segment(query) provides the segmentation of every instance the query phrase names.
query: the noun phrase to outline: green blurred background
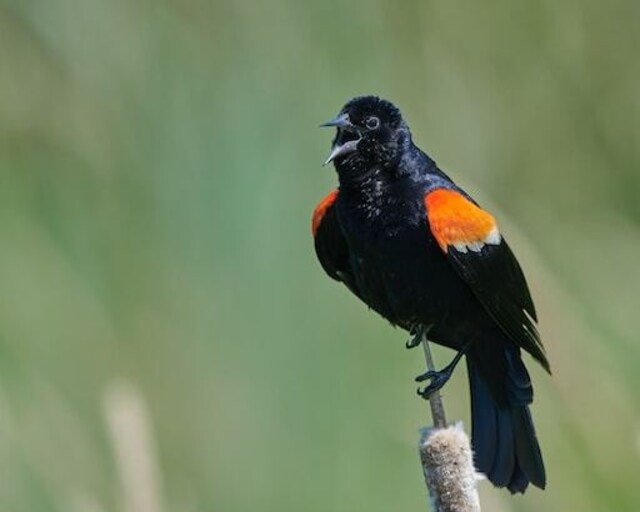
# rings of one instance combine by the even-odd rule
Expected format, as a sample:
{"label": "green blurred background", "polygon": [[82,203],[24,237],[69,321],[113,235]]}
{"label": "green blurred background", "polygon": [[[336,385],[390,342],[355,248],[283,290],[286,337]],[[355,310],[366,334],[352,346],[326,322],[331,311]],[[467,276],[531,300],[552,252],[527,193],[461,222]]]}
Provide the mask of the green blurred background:
{"label": "green blurred background", "polygon": [[[321,168],[332,134],[315,129],[355,94],[375,93],[395,101],[403,110],[418,143],[499,218],[529,277],[554,375],[532,368],[537,392],[534,413],[548,468],[548,489],[514,497],[481,483],[484,510],[640,511],[640,341],[637,328],[640,284],[640,59],[640,4],[631,0],[547,0],[539,2],[376,1],[72,0],[0,0],[0,510],[7,511],[413,511],[426,510],[424,485],[416,451],[418,428],[430,421],[426,406],[415,394],[414,376],[424,368],[421,354],[404,350],[405,333],[390,327],[322,273],[313,251],[309,225],[312,208],[336,184],[333,169]],[[466,371],[459,371],[443,394],[449,417],[469,422]],[[453,355],[444,349],[435,352],[440,365]]]}

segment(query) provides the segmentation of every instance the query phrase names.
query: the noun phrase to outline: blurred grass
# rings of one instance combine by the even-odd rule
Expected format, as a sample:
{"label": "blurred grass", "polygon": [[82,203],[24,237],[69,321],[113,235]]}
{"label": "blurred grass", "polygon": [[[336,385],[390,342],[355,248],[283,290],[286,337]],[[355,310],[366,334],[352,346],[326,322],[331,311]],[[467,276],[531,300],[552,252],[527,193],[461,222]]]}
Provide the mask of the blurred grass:
{"label": "blurred grass", "polygon": [[[414,395],[412,377],[421,370],[421,358],[402,349],[404,338],[323,275],[312,251],[308,222],[313,205],[334,185],[334,173],[320,167],[330,136],[314,129],[354,94],[374,92],[400,104],[418,141],[448,172],[497,213],[531,281],[554,371],[553,380],[534,369],[537,396],[534,411],[548,466],[549,488],[513,498],[482,484],[482,502],[489,510],[634,510],[640,508],[640,376],[636,313],[640,283],[640,204],[638,4],[627,0],[607,2],[567,0],[516,4],[503,0],[474,4],[458,2],[273,2],[2,0],[0,4],[0,460],[0,510],[120,510],[123,494],[103,412],[105,395],[114,381],[125,378],[146,396],[161,475],[164,510],[371,510],[424,510],[424,489],[416,452],[417,428],[428,421],[425,407]],[[444,394],[450,417],[468,419],[466,377],[462,371]],[[451,356],[444,349],[436,354],[441,362]]]}

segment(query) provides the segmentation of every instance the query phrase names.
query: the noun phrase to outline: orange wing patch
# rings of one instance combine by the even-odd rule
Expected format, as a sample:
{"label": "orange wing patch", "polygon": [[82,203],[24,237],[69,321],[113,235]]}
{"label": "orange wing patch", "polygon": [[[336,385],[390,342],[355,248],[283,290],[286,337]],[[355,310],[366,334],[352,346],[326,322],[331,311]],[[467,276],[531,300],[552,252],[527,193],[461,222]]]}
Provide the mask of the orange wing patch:
{"label": "orange wing patch", "polygon": [[480,252],[485,244],[498,245],[501,241],[501,236],[498,230],[494,217],[474,204],[457,191],[445,189],[437,189],[425,195],[424,203],[427,211],[429,226],[438,243],[444,252],[448,251],[449,246],[453,246],[457,251],[465,253],[469,251]]}
{"label": "orange wing patch", "polygon": [[338,196],[338,190],[335,190],[330,193],[318,204],[313,213],[312,220],[312,233],[315,238],[318,229],[329,207],[333,205],[336,200]]}

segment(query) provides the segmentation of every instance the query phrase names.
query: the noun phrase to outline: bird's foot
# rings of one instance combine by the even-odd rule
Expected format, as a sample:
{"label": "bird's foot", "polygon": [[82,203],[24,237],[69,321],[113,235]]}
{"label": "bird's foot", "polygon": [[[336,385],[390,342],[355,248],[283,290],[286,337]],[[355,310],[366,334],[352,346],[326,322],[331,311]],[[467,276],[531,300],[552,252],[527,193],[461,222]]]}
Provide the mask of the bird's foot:
{"label": "bird's foot", "polygon": [[425,338],[431,329],[432,324],[428,325],[418,325],[411,329],[412,338],[408,340],[405,344],[406,348],[411,349],[419,346],[422,342],[424,336]]}
{"label": "bird's foot", "polygon": [[422,331],[420,330],[414,334],[412,338],[408,340],[405,344],[406,348],[409,349],[414,348],[420,345],[422,341]]}
{"label": "bird's foot", "polygon": [[419,375],[415,378],[416,382],[430,381],[429,385],[422,389],[418,388],[417,394],[427,400],[437,391],[439,391],[448,381],[452,375],[455,368],[469,347],[470,343],[466,343],[458,352],[452,361],[446,367],[439,371],[431,370]]}
{"label": "bird's foot", "polygon": [[416,382],[423,382],[428,380],[430,381],[429,385],[422,389],[418,388],[416,393],[426,400],[430,399],[433,394],[438,391],[447,383],[451,376],[454,368],[449,365],[440,371],[428,371],[415,377]]}

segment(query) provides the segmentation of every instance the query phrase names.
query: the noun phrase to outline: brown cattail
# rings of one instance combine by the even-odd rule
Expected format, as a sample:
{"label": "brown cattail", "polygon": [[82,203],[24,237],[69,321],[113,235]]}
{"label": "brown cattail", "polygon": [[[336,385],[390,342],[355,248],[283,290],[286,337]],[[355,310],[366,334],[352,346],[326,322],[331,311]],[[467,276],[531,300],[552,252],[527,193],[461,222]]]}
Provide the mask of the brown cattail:
{"label": "brown cattail", "polygon": [[431,428],[422,430],[419,450],[425,478],[435,512],[480,512],[480,505],[476,485],[478,477],[475,471],[470,443],[460,422],[445,428]]}

